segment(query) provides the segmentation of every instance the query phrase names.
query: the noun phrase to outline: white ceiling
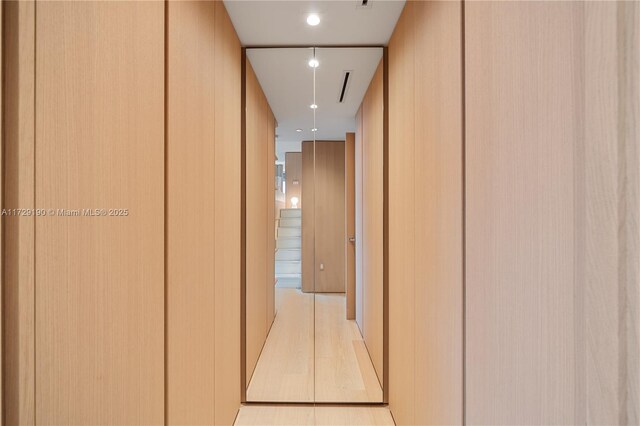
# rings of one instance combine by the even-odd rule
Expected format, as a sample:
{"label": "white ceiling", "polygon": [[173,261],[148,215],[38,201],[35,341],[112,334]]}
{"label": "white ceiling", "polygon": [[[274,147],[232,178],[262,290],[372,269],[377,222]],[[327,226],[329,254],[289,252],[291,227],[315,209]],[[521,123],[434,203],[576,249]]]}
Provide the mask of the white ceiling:
{"label": "white ceiling", "polygon": [[[313,69],[308,66],[309,59],[313,57],[313,50],[305,48],[271,48],[267,49],[247,49],[247,56],[256,74],[278,123],[277,134],[276,154],[279,160],[284,160],[284,152],[300,151],[300,141],[313,139],[313,110],[309,107],[313,102]],[[382,57],[382,48],[316,48],[316,57],[320,64],[316,71],[316,125],[317,129],[316,140],[344,140],[345,133],[355,131],[355,116],[374,73]],[[348,89],[343,103],[338,102],[343,80],[343,72],[351,71]],[[295,132],[299,127],[303,132]]]}
{"label": "white ceiling", "polygon": [[[225,5],[240,39],[244,46],[287,45],[383,45],[387,44],[406,1],[369,0],[367,8],[360,7],[362,0],[321,1],[280,1],[264,0],[260,1],[224,0]],[[306,19],[309,13],[317,13],[321,19],[320,25],[313,27],[307,25]]]}
{"label": "white ceiling", "polygon": [[[352,46],[356,45],[379,46],[387,44],[404,6],[405,1],[369,0],[367,7],[361,7],[362,0],[320,1],[282,1],[264,0],[260,1],[224,0],[225,5],[243,46]],[[310,48],[269,48],[265,49],[248,49],[247,54],[278,122],[276,154],[280,160],[284,160],[284,151],[300,151],[300,141],[313,139],[313,114],[309,106],[313,100],[313,71],[307,64],[313,54]],[[382,55],[382,48],[317,48],[316,55],[321,65],[316,69],[316,123],[318,140],[343,140],[346,132],[355,130],[355,115]],[[345,70],[351,71],[349,87],[344,104],[337,102]],[[318,14],[321,20],[320,24],[314,27],[307,25],[306,19],[310,12]],[[304,132],[296,133],[296,128],[301,128]]]}

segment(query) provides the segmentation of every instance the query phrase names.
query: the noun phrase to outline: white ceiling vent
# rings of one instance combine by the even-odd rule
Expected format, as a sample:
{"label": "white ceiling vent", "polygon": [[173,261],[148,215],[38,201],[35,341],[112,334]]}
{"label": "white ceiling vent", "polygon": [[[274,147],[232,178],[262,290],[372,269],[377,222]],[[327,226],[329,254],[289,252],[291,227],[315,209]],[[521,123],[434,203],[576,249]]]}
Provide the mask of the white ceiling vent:
{"label": "white ceiling vent", "polygon": [[353,70],[347,70],[343,71],[343,75],[341,80],[340,89],[338,97],[338,103],[344,103],[350,86],[351,81],[353,78]]}

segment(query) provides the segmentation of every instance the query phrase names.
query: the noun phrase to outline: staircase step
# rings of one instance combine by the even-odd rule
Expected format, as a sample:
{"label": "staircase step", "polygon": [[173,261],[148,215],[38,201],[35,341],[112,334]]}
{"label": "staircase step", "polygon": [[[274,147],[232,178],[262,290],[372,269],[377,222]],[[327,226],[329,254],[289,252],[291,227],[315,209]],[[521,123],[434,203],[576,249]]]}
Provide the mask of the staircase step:
{"label": "staircase step", "polygon": [[301,260],[301,249],[280,249],[276,251],[275,258],[276,261],[283,260]]}
{"label": "staircase step", "polygon": [[301,274],[286,274],[281,276],[277,278],[276,288],[301,288]]}
{"label": "staircase step", "polygon": [[301,235],[301,228],[285,227],[279,227],[278,230],[278,238],[283,237],[300,237]]}
{"label": "staircase step", "polygon": [[294,217],[298,218],[302,216],[302,212],[301,209],[281,209],[280,212],[280,218],[289,218]]}
{"label": "staircase step", "polygon": [[279,227],[298,227],[298,228],[302,226],[301,222],[301,218],[291,217],[284,217],[279,220]]}
{"label": "staircase step", "polygon": [[279,237],[276,241],[276,248],[280,249],[282,248],[286,249],[301,248],[301,237]]}
{"label": "staircase step", "polygon": [[275,271],[277,277],[279,273],[280,274],[301,274],[301,261],[275,261]]}

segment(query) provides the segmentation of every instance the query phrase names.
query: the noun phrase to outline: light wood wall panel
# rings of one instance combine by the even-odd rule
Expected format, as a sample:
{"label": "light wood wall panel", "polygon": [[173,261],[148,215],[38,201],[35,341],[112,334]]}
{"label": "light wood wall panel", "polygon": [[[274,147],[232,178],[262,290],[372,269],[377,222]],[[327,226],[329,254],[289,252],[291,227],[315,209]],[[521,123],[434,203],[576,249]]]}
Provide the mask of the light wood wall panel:
{"label": "light wood wall panel", "polygon": [[275,276],[275,237],[274,233],[275,219],[275,179],[274,175],[275,157],[275,119],[250,62],[247,60],[246,73],[246,208],[246,254],[247,260],[246,293],[246,379],[248,384],[274,318]]}
{"label": "light wood wall panel", "polygon": [[[344,243],[346,238],[345,227],[345,172],[344,141],[316,141],[314,150],[313,141],[303,141],[302,146],[302,162],[304,182],[302,211],[303,221],[302,225],[303,241],[302,257],[303,264],[302,290],[320,292],[345,292],[345,273],[346,269]],[[320,269],[320,264],[324,264],[324,270]]]}
{"label": "light wood wall panel", "polygon": [[467,419],[468,423],[517,424],[637,424],[639,420],[638,271],[638,128],[640,12],[637,3],[485,3],[468,3],[466,12],[467,280]]}
{"label": "light wood wall panel", "polygon": [[35,424],[161,424],[164,420],[164,33],[164,4],[155,2],[37,2],[36,24],[35,205],[45,209],[128,209],[126,216],[37,217],[35,226],[36,356]]}
{"label": "light wood wall panel", "polygon": [[[298,207],[300,207],[302,202],[301,193],[303,180],[302,179],[302,152],[285,152],[286,176],[286,208],[292,208],[290,199],[294,196],[298,198]],[[296,184],[292,183],[295,181],[299,182]]]}
{"label": "light wood wall panel", "polygon": [[[2,218],[4,230],[2,293],[3,312],[3,421],[7,424],[35,424],[35,350],[34,343],[35,277],[34,236],[35,218],[31,216],[7,216]],[[34,151],[35,89],[34,84],[35,62],[35,3],[31,1],[18,2],[3,2],[2,70],[3,74],[3,171],[3,207],[9,209],[29,209],[35,207],[34,162]]]}
{"label": "light wood wall panel", "polygon": [[302,271],[301,276],[301,289],[305,292],[313,292],[315,283],[315,244],[314,235],[315,211],[314,207],[315,188],[314,155],[313,142],[303,142],[301,154],[301,173],[304,186],[301,192],[302,224],[301,231],[302,235],[301,246]]}
{"label": "light wood wall panel", "polygon": [[266,296],[267,307],[266,314],[267,334],[275,317],[275,246],[277,229],[275,226],[275,162],[276,158],[275,149],[275,130],[276,124],[274,116],[267,103],[267,130],[266,134],[267,150],[267,154],[265,160],[266,166],[265,187],[265,191],[267,198],[266,206],[267,212],[267,227],[266,231],[267,238],[265,252],[267,263],[267,267],[265,283],[267,298]]}
{"label": "light wood wall panel", "polygon": [[389,45],[389,334],[389,389],[390,407],[397,424],[461,424],[463,411],[462,342],[463,277],[462,238],[462,113],[461,2],[407,2]]}
{"label": "light wood wall panel", "polygon": [[216,214],[215,122],[216,72],[215,26],[216,11],[214,3],[200,2],[168,2],[167,71],[167,265],[167,423],[172,424],[213,423],[215,418],[215,362],[216,285],[215,221],[210,217]]}
{"label": "light wood wall panel", "polygon": [[415,297],[417,318],[415,344],[416,361],[415,374],[416,385],[414,397],[416,406],[415,424],[462,424],[463,376],[462,327],[463,293],[462,289],[463,269],[462,234],[463,188],[462,101],[461,2],[418,2],[414,11],[416,24],[415,37],[416,48],[415,61],[415,146],[414,150],[415,170],[415,251],[417,258],[415,269]]}
{"label": "light wood wall panel", "polygon": [[577,361],[579,375],[578,389],[585,408],[575,422],[594,424],[640,424],[640,254],[640,231],[638,227],[640,210],[640,164],[638,142],[640,138],[640,5],[636,2],[592,2],[584,5],[584,101],[584,139],[577,139],[575,185],[576,208],[580,210],[576,218],[576,282],[581,283],[579,292],[584,319],[577,317],[584,326],[578,337],[578,351],[584,356]]}
{"label": "light wood wall panel", "polygon": [[[345,242],[346,260],[346,318],[349,320],[355,320],[356,314],[356,244],[348,239],[356,236],[356,203],[355,196],[356,186],[355,157],[356,153],[355,140],[355,133],[348,132],[345,137],[345,195],[346,217],[346,238]],[[356,126],[358,129],[358,122],[356,117]],[[358,112],[357,117],[361,117]]]}
{"label": "light wood wall panel", "polygon": [[167,312],[167,423],[172,424],[232,424],[240,402],[240,323],[231,319],[240,317],[240,149],[241,53],[240,44],[223,4],[219,2],[169,2],[168,7],[167,138]]}
{"label": "light wood wall panel", "polygon": [[222,425],[232,424],[239,408],[241,392],[240,385],[241,364],[240,343],[241,336],[240,323],[240,228],[241,206],[240,202],[241,188],[241,49],[240,42],[223,3],[215,2],[215,117],[215,146],[214,159],[215,205],[214,226],[215,250],[215,399],[215,424]]}
{"label": "light wood wall panel", "polygon": [[415,219],[415,165],[414,160],[415,130],[414,81],[415,46],[414,41],[415,26],[413,14],[416,6],[415,2],[407,2],[388,45],[389,95],[389,158],[389,189],[388,199],[389,207],[389,302],[389,406],[397,425],[415,425],[415,412],[414,397],[415,385],[414,368],[416,360],[415,351],[415,324],[416,316],[414,300],[415,277],[414,272],[416,260],[414,234],[413,230]]}
{"label": "light wood wall panel", "polygon": [[362,222],[361,242],[359,246],[362,251],[361,258],[361,295],[362,299],[357,305],[362,307],[363,312],[359,324],[361,331],[379,380],[383,383],[383,230],[383,112],[384,108],[383,89],[383,63],[380,62],[364,97],[357,116],[361,121],[357,126],[360,136],[356,141],[361,144],[356,150],[361,156],[362,179],[358,183],[361,204],[356,207],[359,211],[357,216]]}
{"label": "light wood wall panel", "polygon": [[[165,20],[163,3],[39,2],[36,22],[34,2],[11,2],[6,5],[7,36],[3,41],[6,106],[3,121],[6,125],[5,207],[79,208],[128,208],[126,217],[26,217],[6,220],[7,241],[11,254],[5,257],[4,300],[11,308],[6,322],[4,371],[9,373],[4,383],[5,420],[10,424],[144,424],[185,423],[232,424],[240,401],[240,323],[228,319],[240,317],[240,44],[222,2],[172,3],[167,49],[171,60],[166,65],[176,78],[165,82]],[[177,244],[167,245],[168,298],[169,354],[164,355],[164,237]],[[169,186],[168,209],[173,220],[164,221],[165,182]],[[199,223],[204,205],[214,220]],[[165,126],[171,130],[167,136],[169,158],[165,157]],[[165,180],[165,164],[177,167]],[[165,83],[172,93],[165,99]],[[169,376],[165,385],[165,360]]]}
{"label": "light wood wall panel", "polygon": [[362,259],[363,246],[362,205],[362,181],[363,175],[362,171],[363,167],[362,137],[363,133],[362,108],[359,108],[356,114],[355,150],[355,159],[355,235],[356,239],[355,248],[355,319],[362,335],[363,332],[363,283],[362,279],[363,275],[363,257]]}

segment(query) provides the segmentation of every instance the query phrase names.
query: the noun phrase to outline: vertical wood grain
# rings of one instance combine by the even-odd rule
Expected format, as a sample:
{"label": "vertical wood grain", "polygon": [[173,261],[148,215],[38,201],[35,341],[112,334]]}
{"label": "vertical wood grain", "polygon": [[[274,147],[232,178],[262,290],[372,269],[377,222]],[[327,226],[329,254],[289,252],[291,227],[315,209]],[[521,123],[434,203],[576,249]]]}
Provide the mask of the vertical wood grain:
{"label": "vertical wood grain", "polygon": [[214,423],[215,418],[215,365],[216,277],[215,228],[216,152],[215,148],[216,46],[216,10],[214,2],[169,2],[168,7],[168,83],[167,198],[167,269],[168,273],[167,366],[168,424]]}
{"label": "vertical wood grain", "polygon": [[315,288],[315,235],[314,231],[315,217],[315,207],[314,209],[315,194],[314,151],[313,142],[307,141],[303,141],[301,145],[301,174],[304,185],[301,189],[302,228],[301,251],[302,264],[301,285],[302,292],[313,292]]}
{"label": "vertical wood grain", "polygon": [[349,320],[355,320],[356,308],[356,285],[355,281],[356,275],[355,266],[355,243],[349,241],[349,238],[355,237],[355,168],[355,133],[346,133],[345,142],[345,192],[346,218],[346,234],[347,238],[345,242],[346,268],[346,318]]}
{"label": "vertical wood grain", "polygon": [[265,251],[267,244],[267,214],[266,207],[267,199],[264,177],[266,173],[265,160],[267,153],[266,133],[267,127],[266,111],[265,106],[266,102],[251,64],[247,60],[246,85],[247,136],[246,141],[247,152],[246,156],[247,196],[246,242],[247,250],[247,288],[246,292],[247,308],[247,326],[246,330],[247,346],[247,386],[249,382],[267,334],[266,323],[266,304],[267,290],[265,281],[266,261]]}
{"label": "vertical wood grain", "polygon": [[379,63],[362,103],[362,229],[362,260],[363,325],[362,334],[380,382],[383,383],[383,221],[383,66],[383,62]]}
{"label": "vertical wood grain", "polygon": [[163,236],[164,224],[164,5],[160,3],[122,3],[38,2],[36,18],[36,116],[35,171],[36,207],[47,209],[128,209],[128,216],[36,217],[35,249],[36,269],[36,424],[161,424],[164,416],[164,312]]}
{"label": "vertical wood grain", "polygon": [[247,284],[246,291],[246,386],[250,380],[274,317],[275,301],[274,274],[275,262],[275,237],[274,233],[275,219],[275,196],[274,192],[275,178],[274,164],[275,160],[275,119],[257,78],[251,65],[247,60],[246,71],[246,218],[246,254],[247,258],[246,275]]}
{"label": "vertical wood grain", "polygon": [[639,248],[638,220],[639,204],[638,147],[640,100],[640,9],[637,3],[613,3],[593,2],[584,5],[584,137],[576,140],[575,200],[580,209],[576,215],[576,280],[580,286],[581,308],[579,322],[584,328],[579,330],[577,346],[582,353],[579,384],[581,404],[578,421],[593,424],[638,424],[640,417],[639,328],[638,324],[639,292],[638,252]]}
{"label": "vertical wood grain", "polygon": [[[388,170],[389,188],[389,404],[397,424],[462,424],[462,266],[462,131],[461,2],[407,2],[389,44],[389,139]],[[368,326],[365,318],[365,335]]]}
{"label": "vertical wood grain", "polygon": [[576,407],[575,320],[579,321],[575,308],[576,292],[573,266],[575,210],[573,200],[574,147],[583,125],[577,88],[581,83],[579,52],[582,6],[576,3],[532,3],[519,4],[475,3],[466,6],[466,60],[467,258],[467,335],[467,421],[471,423],[518,424],[527,423],[552,424],[574,424]]}
{"label": "vertical wood grain", "polygon": [[363,109],[361,104],[356,115],[355,154],[355,238],[356,236],[355,252],[355,320],[362,334],[364,330],[363,313],[364,309],[363,300],[363,239],[362,212],[363,180],[362,182],[363,156],[362,142],[363,132]]}
{"label": "vertical wood grain", "polygon": [[267,227],[265,231],[267,236],[265,252],[266,262],[266,274],[265,278],[266,292],[266,324],[267,334],[274,319],[275,311],[275,243],[276,239],[275,212],[275,119],[273,114],[267,105],[268,110],[267,117],[267,129],[266,133],[267,153],[264,159],[266,170],[265,179],[266,207]]}
{"label": "vertical wood grain", "polygon": [[638,121],[640,33],[640,9],[635,2],[551,3],[486,3],[469,3],[466,14],[467,147],[467,421],[473,423],[637,424],[639,407],[638,270]]}
{"label": "vertical wood grain", "polygon": [[415,27],[414,16],[416,2],[407,2],[389,42],[389,192],[389,382],[389,405],[396,424],[415,424],[415,363],[419,361],[415,355],[415,323],[420,313],[415,311],[415,263],[422,261],[415,253],[414,226],[415,218],[415,138],[414,86],[415,43],[414,39]]}
{"label": "vertical wood grain", "polygon": [[240,404],[240,308],[240,195],[241,169],[240,165],[241,111],[241,46],[230,19],[222,2],[215,2],[215,63],[214,174],[215,211],[213,219],[214,224],[215,276],[215,391],[215,424],[232,424]]}
{"label": "vertical wood grain", "polygon": [[414,210],[415,218],[415,253],[420,260],[415,263],[415,312],[421,315],[415,319],[415,384],[414,399],[416,424],[462,424],[462,375],[463,355],[462,314],[463,304],[462,281],[463,264],[462,251],[462,105],[461,2],[430,2],[417,2],[413,12],[415,21],[415,78],[414,82],[415,134],[414,160],[415,164]]}
{"label": "vertical wood grain", "polygon": [[[316,269],[315,292],[345,292],[345,266],[344,243],[346,239],[344,216],[345,218],[344,141],[322,141],[316,146],[315,215],[315,253]],[[320,270],[320,264],[324,264],[324,269]]]}
{"label": "vertical wood grain", "polygon": [[[316,141],[314,150],[314,142],[305,140],[302,144],[303,172],[303,179],[305,183],[303,190],[303,220],[302,231],[303,235],[302,246],[303,266],[302,287],[303,291],[327,292],[345,292],[345,264],[344,242],[346,238],[345,227],[345,194],[344,141]],[[324,270],[320,270],[320,264],[324,264]]]}
{"label": "vertical wood grain", "polygon": [[[8,216],[3,218],[3,302],[3,421],[7,424],[35,424],[35,281],[34,234],[35,220],[33,216]],[[8,209],[35,208],[34,158],[35,140],[34,127],[35,115],[35,1],[3,2],[4,11],[2,45],[3,89],[3,207]]]}

